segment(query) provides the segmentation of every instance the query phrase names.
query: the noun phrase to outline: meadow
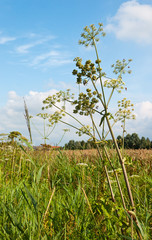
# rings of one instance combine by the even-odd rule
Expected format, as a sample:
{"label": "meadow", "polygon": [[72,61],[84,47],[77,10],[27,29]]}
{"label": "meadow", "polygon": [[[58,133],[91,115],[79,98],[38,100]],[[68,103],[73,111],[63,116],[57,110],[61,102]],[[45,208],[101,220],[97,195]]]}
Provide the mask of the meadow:
{"label": "meadow", "polygon": [[[130,216],[126,210],[121,207],[121,200],[113,172],[109,170],[110,181],[114,191],[116,202],[112,201],[105,173],[96,150],[77,150],[73,151],[63,150],[38,150],[28,149],[21,145],[3,144],[0,149],[0,239],[29,239],[33,240],[42,239],[121,239],[131,239]],[[126,160],[126,166],[136,207],[138,221],[143,239],[151,239],[152,233],[152,173],[151,169],[152,163],[152,150],[128,150],[125,152]],[[118,165],[117,173],[122,184],[123,192],[127,207],[129,204],[126,195],[126,189],[121,170]],[[118,162],[115,151],[111,149],[111,159]],[[134,223],[134,229],[139,227]],[[136,233],[134,239],[138,239]]]}
{"label": "meadow", "polygon": [[[76,66],[72,73],[76,78],[76,83],[78,87],[78,93],[76,97],[69,89],[57,92],[43,101],[43,113],[36,114],[44,120],[44,134],[40,134],[44,142],[43,147],[36,149],[32,147],[31,119],[25,102],[25,115],[30,141],[24,138],[21,133],[13,131],[9,134],[6,142],[2,142],[0,146],[0,239],[47,240],[51,239],[76,240],[80,239],[89,240],[95,239],[112,240],[124,239],[133,240],[152,240],[152,173],[151,169],[152,163],[152,150],[125,150],[126,120],[135,119],[133,104],[125,98],[118,101],[118,109],[116,113],[111,113],[109,105],[114,94],[121,93],[125,85],[123,78],[124,73],[131,74],[130,65],[131,59],[118,60],[112,66],[114,78],[109,77],[102,69],[97,47],[100,38],[105,36],[101,22],[97,29],[93,24],[84,28],[79,44],[94,48],[96,61],[87,60],[83,62],[79,56],[74,59]],[[51,132],[46,133],[46,121],[53,129],[58,124],[63,123],[70,128],[74,128],[79,136],[86,135],[97,147],[93,150],[85,150],[71,151],[52,148],[45,148]],[[117,142],[112,128],[116,122],[121,122],[122,136]],[[90,120],[90,125],[85,125],[80,116],[84,116],[86,124]],[[137,134],[132,134],[132,140],[137,140]],[[106,139],[110,136],[111,148]],[[66,121],[72,119],[71,123]],[[65,133],[61,137],[61,141]]]}

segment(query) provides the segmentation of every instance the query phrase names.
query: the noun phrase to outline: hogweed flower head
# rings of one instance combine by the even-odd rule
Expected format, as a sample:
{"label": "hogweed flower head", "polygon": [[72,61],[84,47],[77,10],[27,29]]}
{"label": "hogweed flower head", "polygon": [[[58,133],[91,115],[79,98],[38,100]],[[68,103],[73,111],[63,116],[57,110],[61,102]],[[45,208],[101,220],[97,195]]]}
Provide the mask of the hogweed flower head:
{"label": "hogweed flower head", "polygon": [[104,82],[104,87],[116,89],[118,92],[119,93],[121,93],[121,90],[125,88],[124,87],[125,84],[122,80],[122,78],[117,78],[119,79],[106,79]]}
{"label": "hogweed flower head", "polygon": [[[117,75],[119,77],[117,78],[122,78],[122,74],[125,74],[127,72],[129,75],[131,72],[129,64],[132,60],[133,59],[128,59],[128,60],[127,62],[124,58],[122,61],[119,60],[118,59],[114,65],[113,63],[111,67],[113,68],[113,73]],[[128,68],[127,70],[125,69]]]}
{"label": "hogweed flower head", "polygon": [[81,33],[82,40],[79,40],[79,44],[83,45],[87,47],[90,45],[93,46],[95,42],[98,42],[99,40],[99,39],[98,35],[102,34],[100,35],[105,36],[105,32],[103,32],[103,24],[101,23],[99,23],[98,29],[96,28],[94,24],[89,25],[91,26],[87,26],[82,30],[84,30],[82,34]]}
{"label": "hogweed flower head", "polygon": [[62,118],[63,117],[65,116],[64,110],[59,110],[61,111],[56,111],[52,114],[50,114],[49,119],[49,121],[52,126],[60,121]]}
{"label": "hogweed flower head", "polygon": [[92,127],[89,126],[89,125],[85,125],[87,126],[84,126],[80,128],[79,127],[79,131],[76,131],[76,135],[77,133],[80,137],[81,136],[84,134],[91,136],[92,136],[91,131],[92,131]]}
{"label": "hogweed flower head", "polygon": [[65,128],[67,129],[61,129],[65,132],[70,132],[70,129],[69,129]]}
{"label": "hogweed flower head", "polygon": [[120,101],[118,101],[118,105],[119,109],[116,113],[115,115],[119,121],[124,122],[126,118],[127,119],[135,119],[135,114],[133,114],[134,109],[133,107],[134,105],[130,102],[132,101],[125,99],[127,98],[124,98]]}
{"label": "hogweed flower head", "polygon": [[[47,105],[46,106],[42,108],[42,110],[50,108],[57,104],[61,102],[63,102],[74,99],[74,94],[70,92],[70,89],[65,90],[67,91],[60,91],[55,94],[52,95],[47,97],[43,102],[43,104]],[[64,109],[64,106],[61,107]]]}
{"label": "hogweed flower head", "polygon": [[88,116],[91,112],[91,114],[95,113],[96,104],[99,102],[98,98],[96,97],[97,93],[98,92],[94,91],[92,93],[91,89],[87,88],[86,91],[86,93],[81,92],[79,95],[78,100],[73,101],[73,105],[75,105],[75,110],[74,108],[73,113],[80,113],[78,114]]}
{"label": "hogweed flower head", "polygon": [[38,116],[45,120],[45,119],[49,118],[49,114],[47,113],[40,113],[35,116]]}
{"label": "hogweed flower head", "polygon": [[95,82],[96,81],[99,79],[99,75],[101,76],[105,76],[105,73],[103,72],[101,67],[99,67],[99,63],[102,61],[99,59],[94,62],[96,63],[91,62],[91,60],[87,60],[83,65],[82,63],[82,59],[78,57],[77,56],[74,60],[76,63],[76,67],[79,69],[74,69],[72,73],[74,75],[77,77],[77,81],[76,82],[77,84],[81,84],[86,85],[88,82],[90,80]]}

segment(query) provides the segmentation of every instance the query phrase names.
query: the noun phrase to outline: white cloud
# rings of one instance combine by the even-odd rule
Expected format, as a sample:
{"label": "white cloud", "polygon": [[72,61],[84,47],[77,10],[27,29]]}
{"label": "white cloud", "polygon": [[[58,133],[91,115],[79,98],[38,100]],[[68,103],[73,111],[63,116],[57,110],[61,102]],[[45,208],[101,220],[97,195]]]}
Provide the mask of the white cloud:
{"label": "white cloud", "polygon": [[[59,66],[73,62],[70,58],[70,54],[67,52],[65,52],[60,50],[61,46],[56,44],[53,44],[50,51],[44,52],[44,49],[46,49],[45,43],[55,38],[55,36],[53,36],[49,35],[49,36],[44,37],[34,41],[33,42],[22,45],[16,47],[16,52],[20,54],[27,54],[27,59],[22,60],[22,61],[30,66],[37,68],[37,67],[41,67],[44,69],[45,69],[51,66]],[[34,47],[38,46],[39,45],[43,45],[39,47],[38,51],[34,51]],[[32,34],[33,37],[39,37],[36,35]]]}
{"label": "white cloud", "polygon": [[152,121],[152,102],[148,101],[146,101],[136,104],[136,115],[138,120],[138,118],[145,121],[146,120],[151,119]]}
{"label": "white cloud", "polygon": [[[144,136],[145,137],[149,137],[152,141],[152,102],[148,101],[146,101],[138,103],[134,105],[135,110],[136,120],[127,120],[126,125],[126,127],[127,133],[133,134],[131,133],[137,133],[140,137]],[[122,134],[122,128],[119,126],[122,124],[117,124],[114,129],[115,129],[116,135]]]}
{"label": "white cloud", "polygon": [[14,37],[0,37],[0,44],[4,44],[8,42],[16,40],[16,38]]}
{"label": "white cloud", "polygon": [[[8,133],[12,131],[18,131],[22,133],[25,137],[29,138],[28,132],[24,115],[24,104],[23,97],[18,95],[15,91],[10,91],[8,94],[8,100],[6,104],[3,108],[0,109],[0,116],[1,114],[0,123],[0,132],[7,133]],[[34,124],[38,130],[43,134],[44,129],[43,128],[43,120],[37,117],[35,117],[37,113],[43,112],[41,109],[43,105],[42,101],[50,95],[54,94],[57,92],[54,88],[52,90],[44,92],[40,92],[30,91],[24,98],[26,102],[29,112],[30,115],[34,116],[34,118],[32,118],[33,125],[31,124],[32,133],[33,139],[34,144],[39,144],[43,142],[43,141],[42,137],[34,127]],[[60,140],[63,134],[63,129],[67,128],[71,128],[69,126],[61,123],[61,124],[57,125],[54,131],[51,135],[48,142],[50,144],[57,144]],[[66,133],[66,134],[61,144],[63,144],[68,141],[72,139],[78,140],[82,139],[75,134],[76,130],[74,129],[70,129],[70,132]],[[69,123],[75,125],[74,120],[67,116],[64,120]],[[68,112],[72,113],[72,110],[71,105],[67,105]],[[86,123],[86,119],[85,117],[85,121],[82,116],[82,121]],[[52,111],[50,108],[48,111],[50,114]]]}
{"label": "white cloud", "polygon": [[28,53],[28,50],[36,45],[37,44],[26,44],[24,45],[18,46],[16,49],[17,52],[20,53]]}
{"label": "white cloud", "polygon": [[[18,96],[15,91],[10,91],[8,94],[8,100],[5,106],[2,108],[0,110],[1,117],[0,122],[0,131],[2,131],[6,133],[17,130],[26,135],[27,131],[26,124],[24,116],[24,103],[23,98],[22,96]],[[55,90],[49,90],[51,91],[43,92],[36,92],[30,91],[29,94],[24,97],[26,101],[27,105],[29,109],[29,114],[34,115],[35,115],[41,111],[42,103],[42,102],[48,95],[53,94],[57,91]]]}
{"label": "white cloud", "polygon": [[76,91],[75,84],[71,85],[73,84],[62,81],[57,82],[50,78],[47,84],[48,89],[49,88],[53,88],[61,90],[62,89],[71,89],[72,92],[75,92]]}
{"label": "white cloud", "polygon": [[[15,50],[12,52],[16,55],[17,53],[17,57],[20,56],[20,62],[32,67],[37,68],[41,67],[41,68],[45,70],[50,67],[53,66],[59,66],[71,63],[74,61],[70,59],[71,57],[70,53],[63,50],[63,46],[57,44],[57,42],[53,42],[50,46],[50,41],[56,38],[56,36],[52,35],[44,35],[44,36],[33,33],[29,33],[24,35],[25,36],[12,37],[8,37],[2,36],[2,34],[0,31],[0,45],[6,43],[10,41],[18,40],[15,47],[12,43],[11,47]],[[18,44],[21,40],[22,44]],[[24,59],[22,58],[24,55]]]}
{"label": "white cloud", "polygon": [[[0,116],[1,114],[0,123],[0,132],[7,133],[11,131],[18,131],[22,133],[25,137],[29,138],[26,123],[24,116],[24,104],[23,97],[18,95],[15,91],[10,91],[8,95],[8,100],[5,106],[0,109]],[[141,102],[135,105],[136,120],[128,120],[126,125],[127,133],[131,133],[136,132],[140,137],[143,136],[148,137],[152,140],[152,109],[152,102],[147,101],[145,102]],[[42,112],[41,107],[43,106],[42,101],[50,95],[57,93],[56,89],[52,89],[52,90],[44,92],[40,92],[30,91],[24,98],[28,107],[29,113],[31,115],[36,116],[36,114]],[[57,144],[61,138],[63,133],[63,129],[71,127],[63,124],[59,124],[51,135],[48,144]],[[65,143],[72,139],[80,140],[85,137],[80,138],[75,134],[76,130],[71,129],[65,136],[61,144]],[[36,129],[31,125],[33,140],[34,144],[39,144],[43,142],[42,138]],[[43,135],[43,121],[38,118],[33,118],[32,121],[36,126]],[[122,129],[119,124],[114,127],[115,136],[117,137],[120,134],[122,134]],[[81,119],[84,124],[90,124],[90,120],[88,118],[79,116],[75,116],[76,118]],[[67,122],[76,126],[76,122],[68,116],[64,120]],[[100,120],[100,116],[96,116],[95,120],[98,126]],[[68,112],[72,113],[71,105],[67,106]],[[51,113],[51,109],[48,109],[49,113]],[[87,139],[87,137],[84,138]]]}
{"label": "white cloud", "polygon": [[[55,38],[55,36],[49,36],[45,37],[35,41],[35,42],[30,43],[18,46],[16,49],[17,52],[22,54],[27,53],[28,53],[30,49],[38,45],[40,45]],[[33,33],[32,33],[27,37],[37,37],[37,35]]]}
{"label": "white cloud", "polygon": [[45,53],[35,57],[32,61],[30,65],[35,67],[40,66],[44,68],[46,68],[50,66],[58,66],[66,64],[73,62],[70,58],[69,60],[69,54],[58,51],[52,50],[47,53]]}
{"label": "white cloud", "polygon": [[32,66],[39,64],[43,61],[48,60],[51,56],[52,58],[55,57],[59,56],[59,53],[56,51],[50,51],[50,52],[43,54],[40,55],[35,57],[33,60],[32,64],[30,65],[34,65]]}
{"label": "white cloud", "polygon": [[[25,137],[29,138],[26,122],[24,115],[24,102],[23,97],[18,95],[15,91],[10,91],[8,94],[8,99],[6,104],[4,107],[0,109],[0,116],[1,114],[0,123],[0,132],[3,133],[8,133],[12,131],[18,131],[22,133]],[[54,89],[52,89],[52,90],[44,92],[40,92],[30,91],[24,98],[26,102],[29,112],[30,115],[34,116],[34,118],[32,118],[33,125],[31,124],[32,133],[33,139],[34,144],[38,144],[43,143],[43,141],[42,137],[39,133],[34,127],[34,124],[38,130],[43,134],[44,129],[43,128],[43,120],[35,116],[39,113],[44,111],[41,110],[41,109],[43,105],[43,100],[49,96],[54,94],[58,91]],[[69,128],[69,127],[63,124],[61,124],[56,127],[55,131],[51,134],[50,139],[47,143],[53,144],[57,144],[60,140],[64,132],[63,131],[64,128]],[[74,138],[74,132],[76,131],[72,130],[74,131],[70,131],[69,139]],[[51,113],[51,109],[49,109],[49,113]],[[69,117],[67,117],[68,122],[69,121]],[[65,134],[68,135],[69,133]]]}
{"label": "white cloud", "polygon": [[131,0],[133,1],[129,1],[122,3],[115,16],[109,19],[109,23],[107,25],[105,29],[105,31],[114,33],[118,39],[125,40],[132,40],[139,43],[144,43],[142,44],[148,43],[148,44],[152,42],[152,5],[145,4],[141,4],[137,1],[135,0]]}

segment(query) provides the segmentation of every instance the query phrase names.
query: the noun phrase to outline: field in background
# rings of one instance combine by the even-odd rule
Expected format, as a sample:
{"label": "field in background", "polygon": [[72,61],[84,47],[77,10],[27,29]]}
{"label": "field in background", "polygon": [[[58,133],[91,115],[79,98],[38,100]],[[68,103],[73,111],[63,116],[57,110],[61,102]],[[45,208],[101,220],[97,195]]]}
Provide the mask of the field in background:
{"label": "field in background", "polygon": [[[128,157],[129,156],[133,158],[134,161],[134,159],[143,160],[147,162],[147,163],[151,163],[152,165],[152,149],[146,150],[148,149],[137,149],[139,150],[131,149],[125,149],[125,153]],[[83,159],[87,158],[92,159],[92,157],[97,157],[98,159],[98,154],[96,149],[91,149],[87,150],[63,150],[63,151],[66,155],[70,157],[74,156],[79,157],[83,157]],[[108,150],[111,151],[111,154],[115,151],[113,150]]]}

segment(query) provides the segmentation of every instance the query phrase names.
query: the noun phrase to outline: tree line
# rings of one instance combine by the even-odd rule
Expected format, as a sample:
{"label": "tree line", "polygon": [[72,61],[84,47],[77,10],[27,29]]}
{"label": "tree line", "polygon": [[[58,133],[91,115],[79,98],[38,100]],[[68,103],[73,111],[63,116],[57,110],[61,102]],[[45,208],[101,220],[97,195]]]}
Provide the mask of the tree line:
{"label": "tree line", "polygon": [[[129,149],[151,149],[152,147],[152,141],[147,137],[148,138],[142,137],[140,139],[137,133],[132,133],[134,134],[127,134],[124,138],[124,148]],[[122,147],[122,144],[123,140],[121,136],[119,135],[117,138],[117,140],[119,147]]]}
{"label": "tree line", "polygon": [[[152,141],[147,137],[148,138],[142,137],[140,139],[137,133],[133,133],[131,134],[127,134],[124,138],[124,148],[127,149],[151,149],[152,147]],[[98,143],[96,144],[94,141],[83,141],[85,140],[80,141],[70,140],[69,142],[64,145],[64,149],[71,150],[80,149],[78,150],[85,149],[90,149],[97,148],[97,145],[98,144],[99,147],[102,147],[104,143],[110,148],[112,148],[114,147],[113,142],[112,140],[107,140],[104,142]],[[121,148],[123,144],[123,140],[122,136],[119,135],[117,138],[117,140],[119,148]]]}

